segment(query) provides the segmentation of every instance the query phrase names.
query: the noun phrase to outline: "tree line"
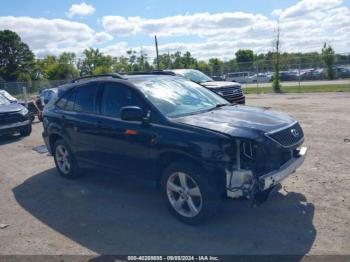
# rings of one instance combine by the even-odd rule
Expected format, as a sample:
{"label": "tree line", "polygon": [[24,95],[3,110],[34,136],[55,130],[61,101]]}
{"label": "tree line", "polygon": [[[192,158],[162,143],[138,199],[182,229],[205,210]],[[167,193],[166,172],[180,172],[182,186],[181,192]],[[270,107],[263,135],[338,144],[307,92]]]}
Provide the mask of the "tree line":
{"label": "tree line", "polygon": [[[34,54],[30,49],[28,45],[22,41],[18,34],[9,30],[0,31],[0,81],[22,81],[71,79],[80,76],[115,72],[124,73],[139,71],[148,71],[157,69],[157,60],[150,61],[147,54],[138,53],[134,50],[127,50],[124,56],[116,57],[104,54],[97,48],[88,48],[84,50],[82,58],[77,58],[76,53],[64,52],[57,56],[49,55],[41,59],[36,58]],[[263,54],[257,54],[248,49],[241,49],[234,53],[235,57],[229,60],[224,61],[218,58],[212,58],[207,61],[200,60],[196,58],[188,51],[183,53],[179,51],[174,53],[160,54],[158,59],[159,63],[159,69],[176,69],[183,68],[200,70],[206,74],[220,76],[226,73],[238,71],[254,71],[258,70],[263,71],[273,70],[275,61],[275,52],[273,51]],[[316,52],[302,53],[283,53],[279,54],[279,61],[283,70],[283,65],[306,65],[309,67],[319,67],[324,65],[327,69],[327,76],[331,79],[335,76],[332,68],[335,62],[342,63],[349,63],[350,59],[350,55],[335,54],[331,46],[325,44],[320,53]]]}

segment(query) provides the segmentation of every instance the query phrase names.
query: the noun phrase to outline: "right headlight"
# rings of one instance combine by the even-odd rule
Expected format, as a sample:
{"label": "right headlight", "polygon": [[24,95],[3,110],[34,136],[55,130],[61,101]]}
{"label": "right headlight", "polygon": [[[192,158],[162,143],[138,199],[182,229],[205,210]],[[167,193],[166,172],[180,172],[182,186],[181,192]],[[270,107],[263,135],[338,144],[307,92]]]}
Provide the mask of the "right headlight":
{"label": "right headlight", "polygon": [[25,107],[22,108],[24,109],[21,109],[20,113],[25,116],[26,115],[29,113],[28,109]]}

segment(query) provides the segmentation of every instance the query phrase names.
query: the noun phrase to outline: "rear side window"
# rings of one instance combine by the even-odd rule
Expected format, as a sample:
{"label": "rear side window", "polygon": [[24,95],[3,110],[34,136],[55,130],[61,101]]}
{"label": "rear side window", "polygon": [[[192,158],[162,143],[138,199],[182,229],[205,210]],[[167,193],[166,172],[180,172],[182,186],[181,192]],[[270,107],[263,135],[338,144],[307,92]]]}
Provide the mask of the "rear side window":
{"label": "rear side window", "polygon": [[107,83],[104,85],[103,92],[101,102],[101,114],[103,115],[120,118],[120,111],[122,107],[127,106],[138,106],[143,108],[143,104],[141,99],[135,91],[127,87],[117,83]]}
{"label": "rear side window", "polygon": [[74,102],[75,98],[75,91],[73,90],[71,90],[62,96],[62,97],[56,104],[57,107],[63,110],[72,111],[73,111]]}
{"label": "rear side window", "polygon": [[95,99],[97,95],[97,91],[98,87],[97,84],[93,83],[94,84],[89,84],[78,87],[76,91],[76,94],[74,106],[74,110],[80,112],[92,113],[96,112],[95,107]]}

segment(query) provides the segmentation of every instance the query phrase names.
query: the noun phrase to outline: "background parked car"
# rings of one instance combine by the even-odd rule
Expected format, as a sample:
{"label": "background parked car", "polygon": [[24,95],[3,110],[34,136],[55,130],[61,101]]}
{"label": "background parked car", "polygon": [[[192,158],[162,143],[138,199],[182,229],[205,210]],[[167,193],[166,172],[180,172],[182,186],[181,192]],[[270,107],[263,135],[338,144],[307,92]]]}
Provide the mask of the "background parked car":
{"label": "background parked car", "polygon": [[40,109],[42,110],[45,105],[53,98],[57,95],[58,91],[58,89],[56,88],[52,88],[48,89],[44,89],[40,92],[39,96],[37,96],[36,102]]}
{"label": "background parked car", "polygon": [[246,79],[246,83],[255,83],[257,82],[262,83],[271,82],[272,80],[272,75],[267,73],[260,73],[252,75],[247,78]]}
{"label": "background parked car", "polygon": [[339,66],[335,67],[335,72],[336,78],[349,78],[350,76],[350,67],[342,66]]}
{"label": "background parked car", "polygon": [[225,80],[228,81],[242,83],[246,83],[247,79],[252,75],[254,74],[250,72],[233,72],[231,73],[227,73],[225,77]]}
{"label": "background parked car", "polygon": [[34,101],[36,108],[37,106],[38,113],[37,115],[39,120],[42,121],[42,112],[44,108],[45,105],[52,99],[56,96],[58,92],[58,88],[52,88],[48,89],[45,89],[41,90],[39,95],[37,96],[35,101]]}
{"label": "background parked car", "polygon": [[324,79],[324,70],[322,69],[309,69],[305,70],[302,70],[300,73],[300,80],[320,80]]}
{"label": "background parked car", "polygon": [[240,83],[234,83],[227,81],[215,81],[211,78],[198,70],[188,69],[176,69],[174,70],[169,70],[169,71],[199,84],[205,87],[219,95],[224,98],[228,101],[232,103],[245,104],[245,97],[242,91]]}
{"label": "background parked car", "polygon": [[18,133],[18,132],[23,136],[29,136],[32,130],[30,116],[28,109],[21,105],[22,104],[12,102],[2,95],[0,95],[0,135]]}

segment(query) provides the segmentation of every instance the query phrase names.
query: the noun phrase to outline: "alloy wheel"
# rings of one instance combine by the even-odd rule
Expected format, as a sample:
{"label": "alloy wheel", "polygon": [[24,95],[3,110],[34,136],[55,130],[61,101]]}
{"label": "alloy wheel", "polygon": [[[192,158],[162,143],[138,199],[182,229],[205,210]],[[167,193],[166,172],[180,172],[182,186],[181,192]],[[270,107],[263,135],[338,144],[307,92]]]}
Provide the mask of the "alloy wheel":
{"label": "alloy wheel", "polygon": [[69,153],[65,146],[60,144],[56,148],[55,156],[56,158],[57,165],[61,172],[65,174],[66,175],[70,172],[71,168]]}
{"label": "alloy wheel", "polygon": [[199,186],[190,176],[185,173],[181,172],[175,172],[169,176],[166,186],[167,193],[168,199],[171,205],[177,213],[183,216],[188,217],[194,217],[199,214],[201,210],[203,201]]}

